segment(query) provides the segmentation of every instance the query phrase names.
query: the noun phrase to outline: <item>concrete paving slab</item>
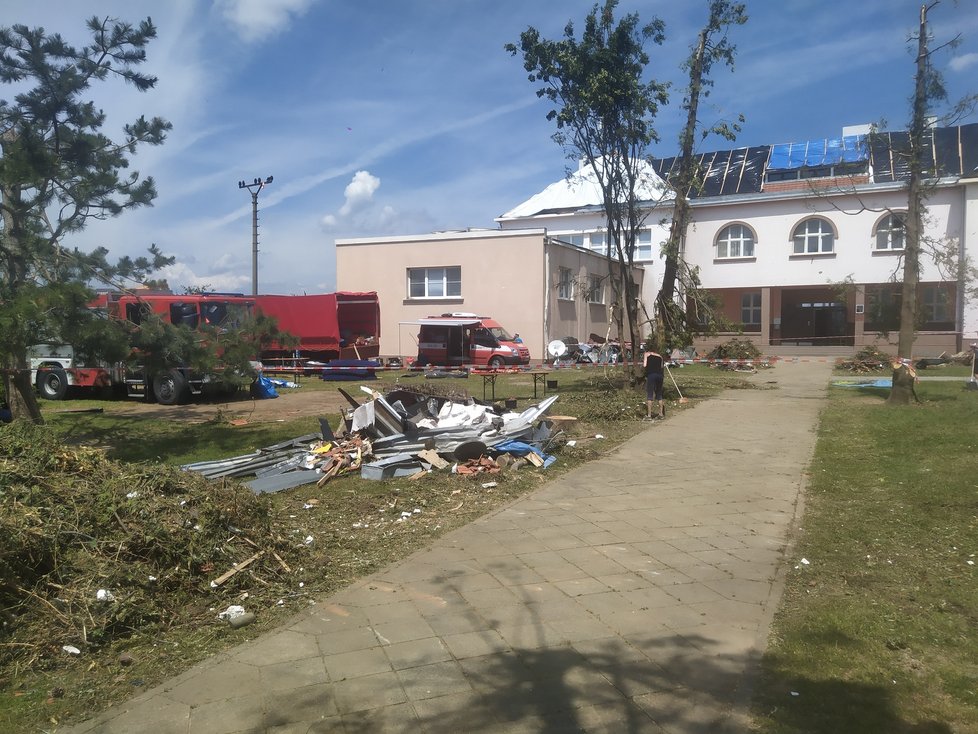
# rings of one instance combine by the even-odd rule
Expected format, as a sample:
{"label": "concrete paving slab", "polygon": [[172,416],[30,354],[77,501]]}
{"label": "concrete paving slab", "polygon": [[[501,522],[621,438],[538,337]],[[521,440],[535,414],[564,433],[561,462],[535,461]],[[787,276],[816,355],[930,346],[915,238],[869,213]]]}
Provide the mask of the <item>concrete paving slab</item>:
{"label": "concrete paving slab", "polygon": [[570,731],[680,734],[748,731],[750,686],[780,592],[793,520],[797,513],[831,365],[817,362],[784,362],[752,378],[760,389],[731,391],[653,424],[617,450],[543,486],[532,495],[452,533],[422,551],[317,603],[284,627],[205,663],[71,730],[72,734],[139,732],[186,734],[225,732],[501,732]]}

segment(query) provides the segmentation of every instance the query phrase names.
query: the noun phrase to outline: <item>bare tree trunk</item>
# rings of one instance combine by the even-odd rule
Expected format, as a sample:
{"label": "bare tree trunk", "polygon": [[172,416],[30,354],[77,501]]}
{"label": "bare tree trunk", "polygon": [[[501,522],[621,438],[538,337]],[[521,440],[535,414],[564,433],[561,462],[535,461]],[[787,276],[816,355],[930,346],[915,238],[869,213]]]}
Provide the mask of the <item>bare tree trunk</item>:
{"label": "bare tree trunk", "polygon": [[[905,221],[905,243],[899,337],[898,344],[898,357],[907,362],[911,361],[915,336],[917,309],[917,291],[920,273],[920,242],[922,227],[924,198],[922,186],[923,170],[923,152],[927,105],[927,92],[926,85],[928,56],[926,6],[921,6],[917,63],[910,135],[908,197],[908,209]],[[913,386],[913,379],[908,381],[902,371],[906,365],[901,365],[894,369],[892,389],[887,403],[891,405],[909,405]]]}
{"label": "bare tree trunk", "polygon": [[37,424],[43,424],[44,420],[40,408],[31,380],[31,372],[26,363],[18,364],[14,357],[8,357],[8,363],[3,371],[3,381],[4,393],[14,419],[25,419]]}
{"label": "bare tree trunk", "polygon": [[631,357],[627,362],[627,373],[629,386],[634,386],[638,383],[639,375],[644,374],[642,369],[637,365],[636,360],[641,340],[641,330],[638,317],[638,309],[637,286],[632,279],[630,271],[625,275],[627,307],[626,311],[628,320],[629,334],[631,345]]}
{"label": "bare tree trunk", "polygon": [[690,217],[688,198],[694,183],[696,171],[696,163],[693,157],[694,140],[698,111],[698,104],[701,90],[708,29],[704,27],[699,34],[697,46],[690,63],[690,81],[686,124],[681,135],[680,168],[676,184],[676,197],[673,209],[669,238],[665,248],[665,258],[662,283],[657,299],[658,322],[662,330],[658,336],[660,347],[664,348],[674,329],[672,322],[672,302],[675,296],[679,265]]}

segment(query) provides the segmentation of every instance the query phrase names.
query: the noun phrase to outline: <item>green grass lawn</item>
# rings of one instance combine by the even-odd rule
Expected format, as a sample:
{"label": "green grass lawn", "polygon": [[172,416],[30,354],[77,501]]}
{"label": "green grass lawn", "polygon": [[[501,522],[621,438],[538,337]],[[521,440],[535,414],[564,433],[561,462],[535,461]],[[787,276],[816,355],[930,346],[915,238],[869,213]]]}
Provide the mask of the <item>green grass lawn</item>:
{"label": "green grass lawn", "polygon": [[790,561],[782,607],[777,614],[755,702],[755,715],[759,732],[978,732],[978,394],[955,382],[923,382],[916,387],[923,404],[906,408],[889,408],[883,404],[887,390],[834,388],[822,417],[801,530]]}

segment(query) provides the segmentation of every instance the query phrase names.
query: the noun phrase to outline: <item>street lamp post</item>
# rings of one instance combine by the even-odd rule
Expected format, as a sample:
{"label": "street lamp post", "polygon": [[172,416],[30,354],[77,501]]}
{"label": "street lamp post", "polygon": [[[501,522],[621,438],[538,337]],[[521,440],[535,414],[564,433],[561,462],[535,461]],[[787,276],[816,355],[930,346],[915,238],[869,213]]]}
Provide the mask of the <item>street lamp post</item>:
{"label": "street lamp post", "polygon": [[272,183],[274,176],[267,176],[264,180],[260,178],[255,178],[251,184],[247,183],[243,180],[238,182],[239,189],[248,189],[252,198],[252,207],[253,211],[252,222],[252,296],[258,296],[258,195],[265,185]]}

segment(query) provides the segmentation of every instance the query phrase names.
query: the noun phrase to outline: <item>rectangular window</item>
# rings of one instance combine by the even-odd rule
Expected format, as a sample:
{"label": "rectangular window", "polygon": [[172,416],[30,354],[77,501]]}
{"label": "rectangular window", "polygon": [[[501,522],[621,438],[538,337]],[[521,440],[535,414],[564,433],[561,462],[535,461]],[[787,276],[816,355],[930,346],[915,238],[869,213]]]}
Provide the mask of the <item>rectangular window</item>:
{"label": "rectangular window", "polygon": [[759,332],[761,329],[761,293],[758,292],[742,294],[741,313],[741,321],[745,332]]}
{"label": "rectangular window", "polygon": [[589,287],[588,292],[588,302],[596,304],[604,304],[604,290],[603,279],[601,276],[593,275],[588,275],[588,282]]}
{"label": "rectangular window", "polygon": [[653,259],[652,246],[652,234],[650,229],[643,229],[637,234],[635,247],[634,260],[636,262],[650,261]]}
{"label": "rectangular window", "polygon": [[601,255],[606,255],[606,247],[605,234],[602,232],[592,232],[589,237],[589,249]]}
{"label": "rectangular window", "polygon": [[585,247],[585,234],[573,234],[567,233],[565,234],[559,234],[555,235],[556,239],[566,243],[574,245],[578,247]]}
{"label": "rectangular window", "polygon": [[920,298],[921,318],[924,323],[932,329],[941,329],[951,322],[950,299],[946,289],[936,285],[923,286]]}
{"label": "rectangular window", "polygon": [[458,265],[454,267],[420,268],[408,268],[408,298],[444,298],[461,297],[461,269]]}
{"label": "rectangular window", "polygon": [[865,293],[865,302],[864,331],[890,332],[899,329],[899,322],[902,298],[898,286],[888,284],[886,285],[867,285]]}
{"label": "rectangular window", "polygon": [[563,299],[570,300],[574,298],[574,291],[571,271],[569,268],[559,267],[558,270],[557,295],[559,299]]}

